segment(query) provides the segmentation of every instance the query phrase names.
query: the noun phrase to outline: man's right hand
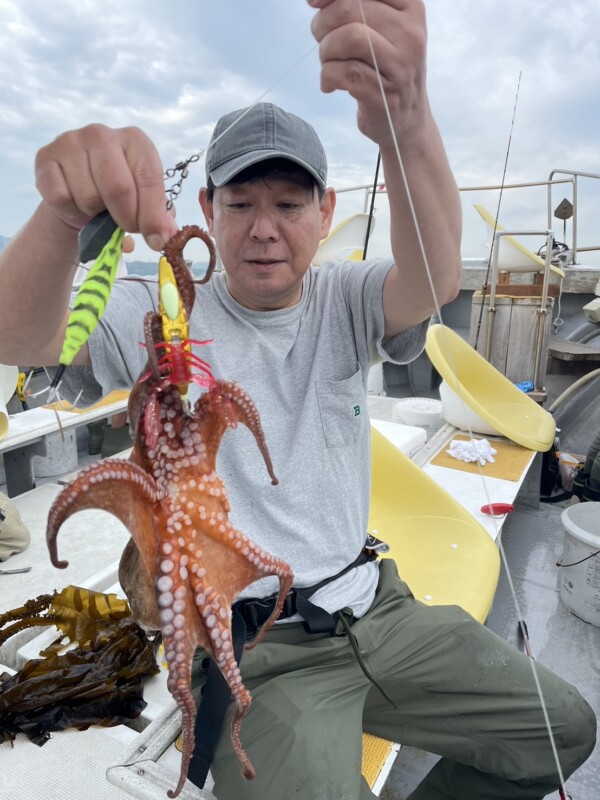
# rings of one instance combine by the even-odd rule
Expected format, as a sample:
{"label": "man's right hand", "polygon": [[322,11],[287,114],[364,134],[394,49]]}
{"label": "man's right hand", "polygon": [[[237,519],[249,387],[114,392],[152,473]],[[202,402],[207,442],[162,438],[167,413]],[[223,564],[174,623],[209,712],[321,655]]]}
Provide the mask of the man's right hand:
{"label": "man's right hand", "polygon": [[132,233],[141,233],[151,248],[158,252],[177,230],[176,222],[166,209],[162,164],[155,146],[143,131],[135,127],[112,129],[100,124],[92,124],[80,129],[61,134],[53,142],[39,150],[35,164],[36,185],[44,201],[58,219],[76,230],[83,228],[92,217],[106,209],[121,228]]}

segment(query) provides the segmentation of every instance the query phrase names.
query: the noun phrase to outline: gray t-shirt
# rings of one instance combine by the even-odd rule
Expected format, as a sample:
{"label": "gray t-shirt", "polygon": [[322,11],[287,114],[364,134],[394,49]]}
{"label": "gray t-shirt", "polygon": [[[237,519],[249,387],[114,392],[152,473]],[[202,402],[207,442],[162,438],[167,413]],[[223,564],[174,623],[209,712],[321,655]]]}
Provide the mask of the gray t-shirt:
{"label": "gray t-shirt", "polygon": [[[379,260],[366,262],[330,262],[306,272],[301,300],[295,307],[265,312],[252,311],[238,304],[228,292],[224,273],[216,273],[208,284],[199,287],[190,322],[190,336],[197,340],[212,339],[212,343],[193,350],[210,364],[215,378],[235,380],[249,393],[258,408],[279,485],[272,487],[261,454],[251,434],[244,426],[225,432],[216,466],[230,497],[232,523],[267,551],[289,562],[295,574],[295,586],[311,586],[339,572],[356,558],[363,546],[367,529],[370,489],[370,429],[367,408],[367,380],[369,367],[385,358],[404,364],[422,352],[427,321],[383,342],[382,285],[393,262]],[[143,316],[156,302],[156,284],[117,282],[105,315],[89,342],[92,370],[77,367],[66,372],[67,397],[84,387],[81,403],[92,403],[112,390],[130,388],[145,365],[146,353],[141,345]],[[359,618],[370,608],[379,575],[374,563],[354,569],[321,589],[311,599],[330,612],[349,606]],[[277,591],[277,579],[268,577],[254,584],[242,595],[265,597]]]}

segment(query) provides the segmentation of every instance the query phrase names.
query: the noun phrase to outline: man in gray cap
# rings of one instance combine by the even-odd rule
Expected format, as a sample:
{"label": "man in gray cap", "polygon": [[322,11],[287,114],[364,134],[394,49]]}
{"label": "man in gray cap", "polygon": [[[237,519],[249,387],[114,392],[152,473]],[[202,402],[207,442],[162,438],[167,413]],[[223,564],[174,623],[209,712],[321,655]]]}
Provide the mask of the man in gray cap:
{"label": "man in gray cap", "polygon": [[[372,798],[360,770],[362,729],[444,756],[410,799],[540,798],[558,787],[558,773],[527,659],[456,607],[429,608],[417,602],[391,562],[360,559],[367,529],[370,467],[366,386],[369,367],[383,359],[404,363],[419,355],[434,306],[430,277],[440,306],[454,298],[460,286],[460,208],[456,188],[428,101],[425,84],[425,13],[420,0],[363,0],[370,34],[367,38],[356,0],[308,0],[317,11],[312,28],[320,49],[322,91],[346,90],[357,100],[359,129],[380,147],[390,205],[392,259],[310,265],[320,241],[330,232],[336,193],[327,186],[326,159],[318,137],[307,123],[267,102],[220,119],[206,157],[207,182],[199,199],[225,268],[197,290],[190,335],[214,341],[202,351],[216,377],[236,380],[255,399],[280,485],[269,486],[250,434],[243,429],[223,438],[218,465],[230,498],[232,523],[266,550],[290,563],[300,592],[260,646],[243,654],[240,671],[254,699],[242,727],[243,744],[257,772],[253,782],[242,778],[229,735],[219,739],[211,766],[217,797],[232,800]],[[37,184],[43,199],[34,216],[0,256],[0,296],[8,298],[0,325],[0,361],[56,365],[64,332],[78,230],[105,207],[124,230],[141,233],[159,251],[177,228],[164,209],[163,170],[152,142],[137,128],[113,130],[95,125],[62,135],[37,154]],[[91,403],[113,389],[132,386],[146,357],[138,346],[149,290],[138,282],[117,285],[104,319],[78,357],[64,388]],[[539,672],[565,776],[579,766],[594,746],[595,718],[577,691],[540,667]],[[256,583],[240,597],[239,608],[249,627],[272,602],[276,580]],[[384,107],[369,42],[373,45],[389,105]],[[396,146],[401,152],[411,197],[406,192]],[[200,653],[194,681],[205,682]],[[411,202],[422,230],[415,231]],[[202,767],[191,776],[201,784]]]}

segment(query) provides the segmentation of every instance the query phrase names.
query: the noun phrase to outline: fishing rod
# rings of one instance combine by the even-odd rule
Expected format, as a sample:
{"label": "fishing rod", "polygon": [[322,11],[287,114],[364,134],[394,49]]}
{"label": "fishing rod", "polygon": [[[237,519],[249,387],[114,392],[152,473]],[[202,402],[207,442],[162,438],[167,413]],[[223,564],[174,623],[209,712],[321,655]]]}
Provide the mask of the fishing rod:
{"label": "fishing rod", "polygon": [[[499,241],[496,245],[496,235],[499,223],[499,217],[506,177],[507,168],[510,152],[518,102],[522,71],[520,71],[518,77],[517,86],[509,135],[503,170],[498,201],[491,241],[490,251],[485,278],[483,286],[483,295],[475,334],[474,347],[477,351],[485,301],[485,297],[488,287],[494,247],[499,246]],[[491,306],[488,312],[492,312]]]}
{"label": "fishing rod", "polygon": [[370,207],[364,244],[362,260],[366,260],[368,246],[372,224],[374,213],[376,190],[377,192],[378,178],[381,161],[381,153],[379,150],[377,158],[374,180],[371,197]]}

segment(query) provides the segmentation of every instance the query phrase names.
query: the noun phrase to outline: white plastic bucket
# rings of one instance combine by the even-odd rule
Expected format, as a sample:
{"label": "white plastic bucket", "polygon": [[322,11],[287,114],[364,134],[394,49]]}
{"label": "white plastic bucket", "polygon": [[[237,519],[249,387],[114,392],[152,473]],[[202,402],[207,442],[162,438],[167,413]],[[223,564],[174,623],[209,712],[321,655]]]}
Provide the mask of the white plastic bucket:
{"label": "white plastic bucket", "polygon": [[578,471],[578,467],[583,465],[585,458],[583,457],[580,458],[570,453],[561,452],[559,455],[559,474],[562,487],[564,491],[569,492],[572,490],[573,483]]}
{"label": "white plastic bucket", "polygon": [[76,432],[73,427],[65,430],[51,433],[46,436],[46,455],[42,456],[38,455],[33,456],[32,460],[35,476],[39,478],[59,476],[72,471],[76,469],[78,462]]}
{"label": "white plastic bucket", "polygon": [[583,502],[568,507],[562,512],[561,517],[566,533],[559,577],[560,596],[564,605],[576,616],[596,626],[600,626],[600,552],[600,502]]}
{"label": "white plastic bucket", "polygon": [[474,410],[470,408],[456,392],[444,381],[442,381],[439,388],[440,396],[442,404],[442,416],[447,422],[464,431],[489,435],[501,435],[498,430],[480,417]]}

